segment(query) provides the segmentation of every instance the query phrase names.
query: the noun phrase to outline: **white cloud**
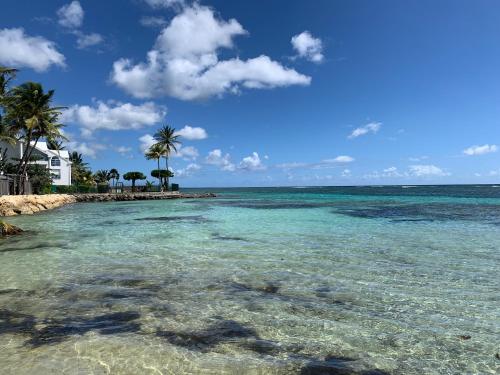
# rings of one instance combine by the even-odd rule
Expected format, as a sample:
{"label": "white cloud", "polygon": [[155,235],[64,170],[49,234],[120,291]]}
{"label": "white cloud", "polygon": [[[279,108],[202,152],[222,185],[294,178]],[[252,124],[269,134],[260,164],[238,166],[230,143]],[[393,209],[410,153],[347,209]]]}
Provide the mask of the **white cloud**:
{"label": "white cloud", "polygon": [[326,164],[333,163],[349,163],[354,161],[356,160],[352,157],[347,155],[341,155],[331,159],[327,159],[323,160],[323,163],[328,163]]}
{"label": "white cloud", "polygon": [[77,37],[77,49],[84,49],[101,43],[105,40],[99,33],[92,33],[86,34],[79,30],[83,24],[84,15],[84,11],[79,1],[75,1],[63,6],[57,11],[57,15],[59,18],[58,23],[67,29],[69,32]]}
{"label": "white cloud", "polygon": [[253,171],[260,170],[265,170],[266,166],[262,164],[262,162],[257,152],[253,152],[252,155],[243,158],[241,162],[239,164],[239,168],[245,170]]}
{"label": "white cloud", "polygon": [[170,96],[185,100],[205,99],[227,93],[237,93],[243,88],[259,89],[310,84],[311,78],[286,67],[264,55],[246,60],[235,58],[219,61],[218,52],[220,48],[233,49],[233,40],[236,36],[248,34],[235,19],[227,21],[217,18],[211,8],[197,4],[184,8],[159,35],[153,48],[147,55],[147,62],[135,64],[129,59],[123,58],[114,62],[111,79],[115,84],[135,97],[144,98],[162,96]]}
{"label": "white cloud", "polygon": [[351,171],[348,169],[344,169],[341,174],[342,177],[351,177]]}
{"label": "white cloud", "polygon": [[352,133],[347,137],[350,139],[356,138],[360,136],[365,135],[369,133],[373,133],[373,134],[377,133],[380,129],[382,124],[378,122],[373,122],[361,127],[359,127],[353,130]]}
{"label": "white cloud", "polygon": [[27,67],[39,72],[45,71],[52,65],[65,66],[65,57],[57,49],[55,43],[39,36],[34,37],[26,35],[23,28],[17,28],[7,29],[0,29],[0,63],[12,67]]}
{"label": "white cloud", "polygon": [[284,163],[276,165],[277,168],[288,170],[291,169],[304,168],[310,166],[310,164],[301,162],[292,162],[288,163]]}
{"label": "white cloud", "polygon": [[104,39],[103,38],[100,34],[95,33],[85,34],[81,33],[77,33],[77,48],[82,49],[102,43]]}
{"label": "white cloud", "polygon": [[198,127],[192,127],[188,125],[186,125],[181,129],[176,132],[176,134],[188,140],[200,140],[204,139],[208,137],[207,133],[204,128]]}
{"label": "white cloud", "polygon": [[321,39],[313,37],[310,32],[305,31],[300,34],[296,35],[292,37],[291,42],[293,47],[297,52],[299,56],[305,58],[310,61],[314,62],[319,63],[323,61],[324,57],[322,53],[323,47]]}
{"label": "white cloud", "polygon": [[75,151],[82,154],[84,156],[91,157],[89,158],[95,159],[99,151],[105,150],[107,147],[104,145],[97,143],[91,143],[71,141],[67,143],[67,148],[70,152]]}
{"label": "white cloud", "polygon": [[65,122],[75,123],[81,126],[82,134],[86,136],[91,136],[92,132],[100,129],[111,130],[119,130],[138,129],[155,124],[162,120],[166,113],[166,109],[151,102],[147,102],[140,105],[134,105],[130,103],[124,103],[113,101],[109,101],[106,103],[102,101],[97,101],[94,106],[80,105],[74,105],[63,111],[62,121]]}
{"label": "white cloud", "polygon": [[146,153],[146,152],[153,144],[157,143],[157,142],[153,136],[149,134],[145,134],[139,138],[140,143],[139,148],[141,152],[142,153]]}
{"label": "white cloud", "polygon": [[409,173],[414,176],[418,177],[435,176],[447,176],[451,174],[444,171],[440,168],[434,165],[412,165],[410,166],[409,167]]}
{"label": "white cloud", "polygon": [[150,16],[145,16],[140,19],[140,24],[147,27],[161,27],[165,26],[168,22],[162,17]]}
{"label": "white cloud", "polygon": [[185,147],[179,144],[178,146],[177,144],[177,151],[172,154],[173,157],[181,157],[186,160],[195,160],[198,158],[199,154],[198,150],[195,147],[191,146],[187,146]]}
{"label": "white cloud", "polygon": [[132,150],[132,148],[131,147],[123,146],[117,146],[119,147],[115,147],[115,151],[122,155],[123,156],[129,154]]}
{"label": "white cloud", "polygon": [[75,0],[68,4],[63,6],[57,11],[57,15],[59,18],[58,23],[62,26],[68,28],[80,28],[83,22],[84,12],[79,2]]}
{"label": "white cloud", "polygon": [[495,145],[493,145],[486,144],[481,146],[477,145],[472,146],[464,150],[463,152],[465,155],[472,156],[481,155],[489,153],[493,153],[497,151],[498,147]]}
{"label": "white cloud", "polygon": [[147,4],[153,8],[166,8],[171,7],[182,6],[185,4],[185,0],[144,0]]}
{"label": "white cloud", "polygon": [[183,169],[179,169],[175,171],[175,176],[178,177],[188,177],[190,176],[201,169],[201,166],[195,163],[192,163],[188,165]]}
{"label": "white cloud", "polygon": [[429,157],[425,155],[417,157],[409,157],[408,160],[412,162],[420,162],[420,161],[428,159]]}
{"label": "white cloud", "polygon": [[207,164],[216,166],[225,171],[234,171],[237,167],[230,161],[230,156],[227,152],[224,156],[219,148],[214,150],[210,151],[205,159],[205,163]]}

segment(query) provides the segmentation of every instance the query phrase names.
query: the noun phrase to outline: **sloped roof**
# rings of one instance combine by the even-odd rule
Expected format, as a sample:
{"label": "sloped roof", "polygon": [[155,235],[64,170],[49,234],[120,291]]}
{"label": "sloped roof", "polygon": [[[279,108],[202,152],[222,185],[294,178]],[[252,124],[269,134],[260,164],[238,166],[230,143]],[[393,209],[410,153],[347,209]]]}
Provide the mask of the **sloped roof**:
{"label": "sloped roof", "polygon": [[[45,154],[51,156],[58,156],[65,159],[69,160],[69,154],[68,150],[52,150],[48,149],[47,142],[39,141],[34,148]],[[31,142],[32,147],[34,144],[34,142]]]}

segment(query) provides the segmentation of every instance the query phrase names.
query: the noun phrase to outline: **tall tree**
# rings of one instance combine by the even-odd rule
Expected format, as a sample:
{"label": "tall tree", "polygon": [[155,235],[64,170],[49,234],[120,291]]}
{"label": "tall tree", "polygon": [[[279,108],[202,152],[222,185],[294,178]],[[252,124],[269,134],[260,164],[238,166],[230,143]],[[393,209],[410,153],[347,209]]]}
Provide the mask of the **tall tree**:
{"label": "tall tree", "polygon": [[115,186],[115,183],[118,182],[120,175],[117,169],[113,168],[109,171],[110,177],[113,181],[113,186]]}
{"label": "tall tree", "polygon": [[[151,160],[156,160],[157,162],[157,169],[160,169],[160,160],[162,156],[163,156],[165,152],[164,148],[161,144],[157,143],[155,144],[154,144],[149,148],[145,154],[146,159]],[[159,187],[162,192],[163,189],[162,180],[162,176],[158,175],[159,183]]]}
{"label": "tall tree", "polygon": [[[52,140],[65,139],[61,132],[62,125],[58,121],[61,111],[64,107],[51,107],[54,90],[49,90],[46,94],[41,84],[32,82],[28,82],[12,89],[10,96],[5,105],[6,111],[5,119],[19,136],[19,140],[24,144],[24,149],[20,161],[19,161],[17,174],[20,176],[25,176],[27,167],[33,151],[41,138],[51,139]],[[24,184],[18,184],[18,186],[24,186]]]}
{"label": "tall tree", "polygon": [[[165,165],[167,170],[169,169],[168,164],[168,159],[172,152],[177,152],[177,147],[181,142],[177,139],[180,137],[176,133],[174,128],[168,125],[164,125],[160,130],[155,133],[154,137],[158,144],[162,145],[164,149],[163,157],[165,158]],[[167,189],[168,191],[169,179],[167,176],[166,183]]]}
{"label": "tall tree", "polygon": [[50,150],[58,150],[56,151],[63,150],[65,148],[62,141],[58,140],[53,140],[49,138],[47,138],[47,148]]}
{"label": "tall tree", "polygon": [[15,76],[17,72],[16,69],[0,66],[0,141],[4,141],[9,143],[13,145],[16,141],[16,136],[15,132],[6,122],[3,117],[9,96],[8,84]]}
{"label": "tall tree", "polygon": [[146,177],[143,173],[136,171],[131,171],[133,172],[128,172],[123,175],[123,178],[128,181],[131,180],[132,182],[132,192],[135,192],[135,186],[136,180],[144,180],[147,178]]}
{"label": "tall tree", "polygon": [[111,178],[110,172],[107,170],[98,170],[94,175],[94,179],[98,184],[102,184],[109,183],[109,181]]}

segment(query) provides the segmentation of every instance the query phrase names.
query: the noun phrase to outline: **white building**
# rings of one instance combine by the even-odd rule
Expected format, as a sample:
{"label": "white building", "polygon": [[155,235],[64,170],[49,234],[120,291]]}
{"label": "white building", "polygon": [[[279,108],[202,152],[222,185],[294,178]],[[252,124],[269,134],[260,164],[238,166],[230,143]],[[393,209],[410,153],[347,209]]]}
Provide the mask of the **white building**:
{"label": "white building", "polygon": [[[32,157],[35,157],[39,160],[31,162],[34,163],[44,165],[49,169],[53,180],[53,185],[71,185],[71,163],[68,151],[66,150],[49,150],[46,142],[42,142],[38,141],[32,153]],[[21,159],[25,145],[19,141],[14,145],[1,141],[0,142],[0,146],[2,154],[7,149],[6,156],[8,159]],[[13,164],[17,162],[13,160]]]}

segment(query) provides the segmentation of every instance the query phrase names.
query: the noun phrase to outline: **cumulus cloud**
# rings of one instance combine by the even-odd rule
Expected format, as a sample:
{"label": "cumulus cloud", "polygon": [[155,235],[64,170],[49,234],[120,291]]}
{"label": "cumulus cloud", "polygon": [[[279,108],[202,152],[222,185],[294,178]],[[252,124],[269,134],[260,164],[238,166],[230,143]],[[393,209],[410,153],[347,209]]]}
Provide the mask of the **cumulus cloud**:
{"label": "cumulus cloud", "polygon": [[378,122],[373,122],[361,127],[359,127],[353,130],[352,133],[347,137],[350,139],[356,138],[360,136],[365,135],[369,133],[373,133],[373,134],[377,133],[380,129],[382,124]]}
{"label": "cumulus cloud", "polygon": [[139,143],[140,141],[139,148],[141,152],[142,153],[146,153],[146,152],[153,144],[157,143],[157,142],[154,137],[150,134],[145,134],[139,138]]}
{"label": "cumulus cloud", "polygon": [[0,29],[0,63],[7,66],[20,67],[26,67],[31,68],[38,72],[46,71],[52,65],[65,66],[65,57],[57,49],[55,43],[40,36],[33,37],[25,34],[24,28],[17,28],[7,29]]}
{"label": "cumulus cloud", "polygon": [[199,154],[198,150],[195,147],[191,146],[187,146],[185,147],[180,144],[178,145],[177,146],[177,151],[172,154],[173,157],[180,157],[186,160],[195,160],[198,158]]}
{"label": "cumulus cloud", "polygon": [[208,153],[205,159],[205,163],[207,164],[216,166],[225,171],[234,171],[237,167],[231,162],[230,155],[227,153],[223,155],[222,151],[219,149],[214,149]]}
{"label": "cumulus cloud", "polygon": [[151,102],[147,102],[140,105],[134,105],[130,103],[124,103],[113,101],[109,101],[106,103],[102,101],[96,101],[93,106],[81,105],[74,105],[63,111],[62,122],[75,123],[79,125],[84,136],[89,136],[95,131],[100,129],[109,130],[119,130],[138,129],[155,124],[162,120],[166,113],[166,109]]}
{"label": "cumulus cloud", "polygon": [[409,168],[409,173],[414,176],[418,177],[437,176],[447,176],[451,174],[444,171],[440,168],[434,165],[411,165]]}
{"label": "cumulus cloud", "polygon": [[92,143],[71,141],[66,144],[67,149],[71,151],[75,151],[85,156],[95,159],[99,151],[105,150],[107,147],[101,144],[92,142]]}
{"label": "cumulus cloud", "polygon": [[233,39],[238,36],[247,34],[246,30],[234,19],[227,21],[218,18],[210,7],[193,4],[174,17],[168,26],[162,30],[153,48],[147,55],[147,61],[135,64],[129,59],[123,58],[114,62],[111,79],[115,84],[135,97],[143,98],[169,96],[184,100],[206,99],[215,96],[220,96],[226,93],[238,93],[242,88],[259,89],[310,84],[311,78],[286,67],[264,55],[244,60],[237,58],[219,60],[218,51],[223,48],[230,49],[234,46]]}
{"label": "cumulus cloud", "polygon": [[323,47],[321,39],[313,37],[309,31],[305,31],[301,33],[292,37],[291,42],[293,47],[297,52],[299,57],[303,57],[310,61],[318,63],[322,62],[324,58],[322,51]]}
{"label": "cumulus cloud", "polygon": [[245,170],[253,171],[266,169],[266,167],[262,162],[257,152],[253,152],[250,156],[244,157],[239,164],[238,168]]}
{"label": "cumulus cloud", "polygon": [[69,4],[63,6],[57,11],[58,21],[59,24],[64,27],[71,33],[77,37],[77,49],[83,49],[102,43],[104,39],[101,34],[95,33],[84,34],[80,29],[83,24],[84,11],[79,1],[74,0]]}
{"label": "cumulus cloud", "polygon": [[201,169],[201,166],[195,163],[190,163],[190,164],[186,166],[186,168],[176,170],[175,172],[175,176],[178,177],[188,177],[190,176]]}
{"label": "cumulus cloud", "polygon": [[188,125],[186,125],[181,129],[176,132],[176,134],[188,140],[200,140],[204,139],[208,137],[207,133],[204,128],[198,127],[192,127]]}
{"label": "cumulus cloud", "polygon": [[131,147],[123,146],[117,146],[116,148],[115,146],[115,151],[122,155],[123,156],[130,154],[130,153],[132,150],[132,148]]}
{"label": "cumulus cloud", "polygon": [[147,27],[161,27],[165,26],[168,22],[162,17],[150,16],[145,16],[140,19],[140,24]]}
{"label": "cumulus cloud", "polygon": [[100,34],[95,33],[85,34],[81,33],[77,33],[77,48],[82,49],[83,49],[102,43],[104,39],[103,38]]}
{"label": "cumulus cloud", "polygon": [[61,7],[57,12],[58,19],[58,23],[62,26],[68,28],[77,28],[81,27],[83,22],[84,12],[79,2],[75,0],[68,4]]}
{"label": "cumulus cloud", "polygon": [[464,150],[463,151],[464,154],[470,156],[474,156],[481,155],[489,153],[493,153],[497,151],[498,147],[495,145],[493,145],[486,144],[481,146],[477,145],[472,146]]}

